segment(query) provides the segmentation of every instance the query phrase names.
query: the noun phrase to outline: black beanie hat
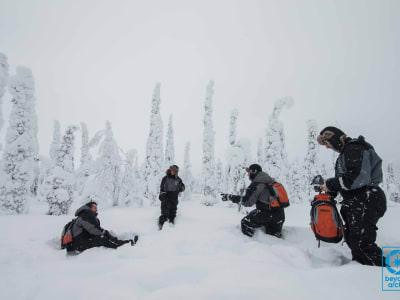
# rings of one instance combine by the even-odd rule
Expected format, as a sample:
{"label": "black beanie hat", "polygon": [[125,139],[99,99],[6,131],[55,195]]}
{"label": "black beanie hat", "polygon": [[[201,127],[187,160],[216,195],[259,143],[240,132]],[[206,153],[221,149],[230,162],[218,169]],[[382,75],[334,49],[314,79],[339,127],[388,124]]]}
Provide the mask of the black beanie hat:
{"label": "black beanie hat", "polygon": [[341,130],[337,128],[332,126],[328,126],[321,131],[319,136],[317,138],[318,143],[321,145],[326,145],[326,142],[328,142],[333,146],[335,150],[341,151],[344,145],[346,137],[347,137],[345,133]]}
{"label": "black beanie hat", "polygon": [[262,171],[262,169],[260,165],[256,164],[253,164],[251,165],[247,168],[246,169],[247,172],[249,172],[249,178],[250,180],[254,179],[257,174]]}

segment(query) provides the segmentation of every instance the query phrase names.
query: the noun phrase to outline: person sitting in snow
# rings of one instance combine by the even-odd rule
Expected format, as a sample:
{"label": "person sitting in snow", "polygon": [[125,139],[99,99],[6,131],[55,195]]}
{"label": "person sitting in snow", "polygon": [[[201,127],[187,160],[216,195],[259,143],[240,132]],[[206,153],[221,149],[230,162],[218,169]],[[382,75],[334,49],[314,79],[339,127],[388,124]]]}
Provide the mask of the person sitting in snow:
{"label": "person sitting in snow", "polygon": [[382,266],[382,250],[376,245],[377,229],[376,224],[386,211],[386,197],[384,192],[379,186],[382,181],[382,160],[377,154],[372,146],[361,136],[356,139],[352,139],[346,135],[343,131],[335,127],[330,126],[323,129],[317,139],[318,143],[338,153],[335,169],[335,177],[327,179],[325,185],[321,186],[322,190],[334,195],[338,193],[342,194],[343,200],[340,212],[345,223],[344,237],[346,242],[351,250],[352,255],[352,259],[364,265],[371,265]]}
{"label": "person sitting in snow", "polygon": [[136,235],[134,240],[121,240],[111,235],[108,231],[103,229],[100,225],[100,221],[97,217],[97,203],[93,201],[87,203],[78,209],[75,214],[77,218],[72,228],[73,243],[72,244],[72,252],[79,253],[90,248],[103,246],[103,247],[115,249],[127,243],[131,242],[131,246],[138,240]]}
{"label": "person sitting in snow", "polygon": [[172,165],[166,172],[166,176],[164,176],[161,182],[160,186],[160,190],[159,199],[161,202],[161,214],[159,218],[158,225],[160,230],[162,229],[163,225],[167,220],[171,223],[174,224],[176,216],[178,201],[178,195],[185,190],[185,186],[181,178],[178,176],[179,168],[177,165]]}
{"label": "person sitting in snow", "polygon": [[264,227],[266,233],[280,238],[283,224],[285,220],[284,208],[280,207],[270,207],[270,192],[267,184],[275,181],[265,172],[263,172],[261,166],[257,164],[252,164],[246,170],[248,174],[251,184],[247,187],[245,195],[243,196],[227,194],[221,194],[223,202],[229,200],[235,203],[241,202],[241,204],[247,207],[253,206],[255,204],[257,207],[241,220],[241,229],[244,234],[250,237],[254,235],[256,228]]}

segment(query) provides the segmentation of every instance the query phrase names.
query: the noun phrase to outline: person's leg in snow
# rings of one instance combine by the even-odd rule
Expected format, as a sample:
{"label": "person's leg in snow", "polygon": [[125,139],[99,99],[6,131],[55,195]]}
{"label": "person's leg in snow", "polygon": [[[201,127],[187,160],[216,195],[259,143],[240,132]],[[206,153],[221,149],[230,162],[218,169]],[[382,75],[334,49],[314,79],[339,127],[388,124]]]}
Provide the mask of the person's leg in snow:
{"label": "person's leg in snow", "polygon": [[78,237],[74,242],[74,244],[73,249],[80,252],[94,247],[98,247],[102,246],[108,248],[116,249],[120,246],[124,244],[125,243],[121,243],[118,239],[114,241],[105,237],[95,236],[90,236],[89,238],[81,239]]}
{"label": "person's leg in snow", "polygon": [[341,209],[341,213],[345,223],[345,240],[351,250],[353,260],[365,265],[371,265],[382,266],[382,250],[376,244],[377,229],[376,225],[378,221],[384,214],[386,210],[386,199],[385,195],[381,189],[374,187],[375,188],[370,188],[365,192],[356,195],[344,201]]}
{"label": "person's leg in snow", "polygon": [[168,218],[168,221],[173,224],[174,224],[176,216],[177,211],[178,199],[171,199],[170,202]]}
{"label": "person's leg in snow", "polygon": [[281,231],[282,233],[283,222],[284,224],[285,218],[284,209],[282,208],[276,208],[267,213],[267,224],[265,227],[267,235],[268,234],[273,235],[279,238],[283,237],[282,236]]}
{"label": "person's leg in snow", "polygon": [[161,214],[158,221],[158,225],[160,230],[162,229],[164,223],[168,220],[170,212],[170,204],[171,206],[169,199],[165,198],[165,199],[161,201]]}

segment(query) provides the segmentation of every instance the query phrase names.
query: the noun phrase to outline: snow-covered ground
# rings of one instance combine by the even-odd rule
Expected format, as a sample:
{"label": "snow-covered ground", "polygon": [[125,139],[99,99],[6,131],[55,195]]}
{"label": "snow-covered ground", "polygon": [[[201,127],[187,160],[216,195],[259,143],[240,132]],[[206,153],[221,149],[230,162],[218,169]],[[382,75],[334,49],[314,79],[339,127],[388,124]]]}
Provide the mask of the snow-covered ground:
{"label": "snow-covered ground", "polygon": [[[119,208],[103,210],[99,207],[99,216],[103,227],[121,235],[137,232],[140,236],[139,243],[134,247],[126,245],[117,250],[101,248],[91,249],[78,256],[70,257],[58,248],[58,237],[63,226],[72,216],[59,217],[43,215],[43,209],[39,206],[28,215],[0,216],[0,299],[191,299],[352,299],[398,299],[398,292],[381,292],[381,268],[364,266],[350,261],[350,253],[346,245],[336,244],[323,244],[319,249],[309,226],[309,204],[293,205],[286,210],[286,220],[283,240],[259,232],[251,239],[241,233],[239,225],[243,214],[224,203],[209,207],[200,204],[201,198],[196,196],[192,201],[180,202],[178,209],[178,218],[175,226],[165,225],[163,231],[158,231],[156,225],[159,209],[155,207],[141,208]],[[379,221],[378,242],[380,246],[400,246],[400,238],[396,224],[400,211],[400,206],[390,202],[386,216]]]}

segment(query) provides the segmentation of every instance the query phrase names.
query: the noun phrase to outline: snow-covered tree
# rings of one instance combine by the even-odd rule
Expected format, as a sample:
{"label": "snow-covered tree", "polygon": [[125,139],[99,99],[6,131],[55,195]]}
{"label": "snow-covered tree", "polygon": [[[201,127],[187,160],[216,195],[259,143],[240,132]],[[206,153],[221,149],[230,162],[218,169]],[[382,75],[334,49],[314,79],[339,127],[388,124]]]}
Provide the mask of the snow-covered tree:
{"label": "snow-covered tree", "polygon": [[106,128],[104,132],[104,138],[99,148],[99,156],[96,162],[97,166],[96,181],[98,188],[99,196],[107,205],[110,201],[113,206],[117,206],[119,196],[121,180],[121,167],[122,161],[119,153],[119,149],[113,135],[113,132],[111,127],[111,123],[107,120],[106,124]]}
{"label": "snow-covered tree", "polygon": [[40,171],[38,181],[38,199],[42,201],[47,201],[47,196],[52,188],[52,183],[48,180],[55,165],[57,160],[56,155],[58,148],[59,150],[61,140],[60,123],[58,120],[54,120],[53,125],[53,133],[52,142],[50,146],[49,157],[42,156],[40,159]]}
{"label": "snow-covered tree", "polygon": [[[3,96],[6,90],[7,82],[8,84],[9,71],[9,67],[6,55],[0,52],[0,133],[2,132],[3,124],[4,123],[3,118],[2,108],[3,100]],[[0,151],[2,147],[0,142],[0,144]]]}
{"label": "snow-covered tree", "polygon": [[284,127],[282,121],[279,120],[279,116],[282,111],[284,107],[290,108],[293,104],[293,99],[290,97],[284,97],[275,102],[273,111],[269,118],[268,125],[265,135],[264,154],[265,155],[264,166],[267,172],[269,173],[275,178],[280,181],[285,181],[288,175],[287,170],[287,156],[285,146],[285,140]]}
{"label": "snow-covered tree", "polygon": [[93,159],[89,151],[90,147],[89,146],[89,135],[86,123],[81,122],[81,131],[82,135],[81,152],[80,164],[79,168],[76,173],[76,190],[81,196],[85,186],[85,184],[88,179],[90,175],[94,173],[93,166]]}
{"label": "snow-covered tree", "polygon": [[31,70],[24,67],[17,67],[16,74],[10,78],[9,85],[9,91],[12,96],[12,108],[6,138],[6,143],[3,155],[4,187],[0,197],[2,205],[8,210],[12,212],[20,213],[24,212],[28,198],[31,193],[36,180],[38,164],[37,161],[38,150],[37,135],[37,123],[35,110],[34,81]]}
{"label": "snow-covered tree", "polygon": [[303,170],[304,168],[304,178],[307,192],[310,196],[314,194],[314,190],[310,184],[313,178],[317,175],[321,173],[318,167],[317,151],[319,146],[317,143],[317,124],[315,120],[307,120],[307,135],[308,147],[306,155],[304,161]]}
{"label": "snow-covered tree", "polygon": [[395,202],[400,202],[400,194],[399,183],[396,174],[394,166],[392,162],[391,162],[387,165],[385,182],[388,199]]}
{"label": "snow-covered tree", "polygon": [[174,143],[174,139],[173,120],[172,115],[170,115],[168,126],[167,137],[165,153],[165,165],[167,168],[175,163],[175,156]]}
{"label": "snow-covered tree", "polygon": [[237,140],[236,133],[236,124],[238,117],[238,110],[233,110],[231,114],[230,121],[229,140],[229,144],[227,152],[226,181],[225,192],[236,194],[239,194],[241,189],[244,182],[245,172],[244,168],[249,165],[248,158],[249,160],[249,149],[247,149],[244,140]]}
{"label": "snow-covered tree", "polygon": [[264,158],[265,156],[264,157],[263,141],[261,137],[258,142],[257,153],[257,162],[255,162],[262,166],[264,165]]}
{"label": "snow-covered tree", "polygon": [[184,165],[182,171],[180,172],[180,176],[182,179],[185,185],[185,190],[183,194],[183,199],[186,200],[190,199],[195,187],[195,181],[192,172],[192,168],[190,156],[190,144],[188,141],[185,146],[184,161]]}
{"label": "snow-covered tree", "polygon": [[214,134],[212,116],[213,109],[212,108],[212,99],[214,91],[213,88],[214,84],[212,80],[207,85],[205,104],[203,140],[203,150],[202,173],[202,191],[203,195],[215,197],[216,195],[216,187],[215,169],[214,146]]}
{"label": "snow-covered tree", "polygon": [[79,128],[75,126],[69,126],[66,130],[64,135],[61,140],[58,148],[55,154],[55,164],[44,184],[51,185],[51,188],[46,198],[49,205],[49,210],[48,214],[55,215],[68,214],[71,205],[73,201],[74,187],[74,162],[75,140],[74,132]]}
{"label": "snow-covered tree", "polygon": [[137,150],[129,150],[126,155],[126,159],[122,179],[120,193],[120,203],[122,203],[126,206],[130,206],[133,205],[137,207],[143,207],[143,202],[141,196],[140,182],[139,177],[139,173],[137,161]]}
{"label": "snow-covered tree", "polygon": [[150,130],[146,145],[146,156],[143,169],[144,196],[148,199],[152,205],[157,205],[159,201],[158,202],[159,185],[164,174],[163,165],[164,167],[163,154],[163,125],[160,110],[160,105],[161,101],[160,94],[160,83],[157,83],[153,93],[150,126]]}
{"label": "snow-covered tree", "polygon": [[60,124],[59,120],[54,120],[53,127],[53,134],[52,143],[51,143],[49,155],[51,159],[55,160],[57,148],[58,150],[59,148],[61,137]]}

